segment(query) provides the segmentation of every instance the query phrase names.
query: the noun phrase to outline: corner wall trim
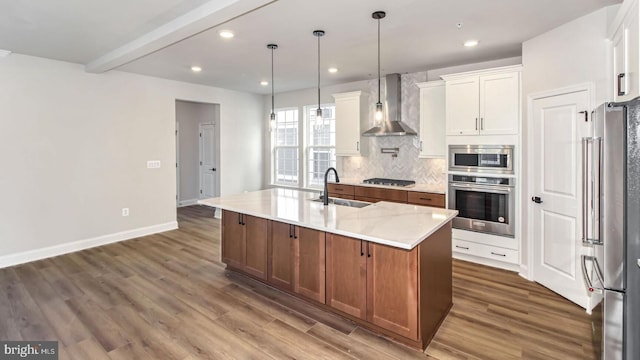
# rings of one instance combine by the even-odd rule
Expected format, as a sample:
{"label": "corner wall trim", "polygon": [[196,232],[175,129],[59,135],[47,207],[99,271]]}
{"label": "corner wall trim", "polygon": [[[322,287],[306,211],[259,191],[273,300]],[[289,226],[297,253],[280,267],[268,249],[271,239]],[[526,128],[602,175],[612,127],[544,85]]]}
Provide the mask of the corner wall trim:
{"label": "corner wall trim", "polygon": [[79,251],[91,248],[145,236],[167,231],[173,230],[178,228],[177,220],[165,223],[154,225],[96,237],[57,245],[44,248],[26,251],[18,253],[0,256],[0,269],[43,259],[57,256]]}

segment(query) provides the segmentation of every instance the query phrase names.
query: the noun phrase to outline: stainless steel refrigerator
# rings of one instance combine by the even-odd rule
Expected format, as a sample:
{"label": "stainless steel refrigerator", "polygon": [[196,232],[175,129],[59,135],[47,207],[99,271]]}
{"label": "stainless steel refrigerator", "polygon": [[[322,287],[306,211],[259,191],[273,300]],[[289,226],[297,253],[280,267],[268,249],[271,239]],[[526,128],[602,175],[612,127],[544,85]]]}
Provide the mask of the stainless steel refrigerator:
{"label": "stainless steel refrigerator", "polygon": [[600,302],[592,313],[596,357],[608,360],[640,360],[640,97],[626,103],[605,103],[592,112],[593,137],[583,139],[583,243],[592,249],[591,255],[582,255],[582,267],[587,288],[592,293],[593,299]]}

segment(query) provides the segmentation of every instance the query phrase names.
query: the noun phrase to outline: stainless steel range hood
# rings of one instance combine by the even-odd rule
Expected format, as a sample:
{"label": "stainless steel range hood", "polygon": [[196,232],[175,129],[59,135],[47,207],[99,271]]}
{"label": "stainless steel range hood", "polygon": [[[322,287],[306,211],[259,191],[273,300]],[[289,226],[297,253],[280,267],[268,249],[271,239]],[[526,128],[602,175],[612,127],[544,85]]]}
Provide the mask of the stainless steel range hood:
{"label": "stainless steel range hood", "polygon": [[382,125],[374,127],[364,132],[362,135],[370,137],[377,136],[396,136],[417,135],[416,131],[410,128],[409,126],[402,122],[401,105],[401,74],[386,74],[386,96],[387,94],[386,105],[387,115]]}

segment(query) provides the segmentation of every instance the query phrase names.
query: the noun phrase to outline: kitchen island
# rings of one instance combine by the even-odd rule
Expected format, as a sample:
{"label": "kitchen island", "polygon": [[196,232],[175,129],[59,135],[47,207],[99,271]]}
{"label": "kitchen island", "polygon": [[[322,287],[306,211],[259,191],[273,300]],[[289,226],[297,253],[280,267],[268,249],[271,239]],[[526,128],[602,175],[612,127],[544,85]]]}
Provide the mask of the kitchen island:
{"label": "kitchen island", "polygon": [[320,307],[355,321],[367,328],[419,349],[424,349],[434,335],[452,305],[451,232],[451,220],[457,215],[456,211],[422,206],[384,202],[380,202],[360,208],[331,204],[326,206],[312,199],[319,197],[317,193],[288,189],[272,189],[218,198],[200,200],[200,204],[223,209],[221,243],[222,260],[230,270],[237,271],[311,302]]}

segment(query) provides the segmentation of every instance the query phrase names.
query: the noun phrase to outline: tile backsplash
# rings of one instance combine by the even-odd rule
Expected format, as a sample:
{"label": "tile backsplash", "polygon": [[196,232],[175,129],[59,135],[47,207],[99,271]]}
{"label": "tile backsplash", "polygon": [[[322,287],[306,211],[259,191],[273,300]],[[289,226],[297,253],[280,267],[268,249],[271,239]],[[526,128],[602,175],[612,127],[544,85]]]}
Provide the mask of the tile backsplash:
{"label": "tile backsplash", "polygon": [[[337,157],[337,166],[341,177],[362,179],[378,177],[413,180],[420,184],[446,185],[446,171],[444,159],[419,159],[419,136],[390,136],[388,137],[369,137],[369,155],[365,157]],[[417,73],[405,74],[401,75],[402,107],[402,113],[403,121],[413,129],[420,133],[419,122],[419,89],[415,84],[426,81],[427,75],[425,71]],[[373,127],[373,115],[377,98],[377,79],[368,82],[369,112],[371,119],[370,126]],[[381,153],[381,148],[400,148],[397,157]],[[382,89],[384,99],[384,78]]]}

